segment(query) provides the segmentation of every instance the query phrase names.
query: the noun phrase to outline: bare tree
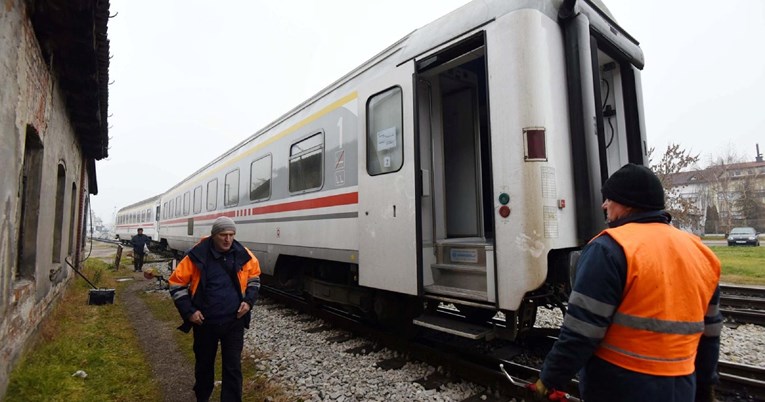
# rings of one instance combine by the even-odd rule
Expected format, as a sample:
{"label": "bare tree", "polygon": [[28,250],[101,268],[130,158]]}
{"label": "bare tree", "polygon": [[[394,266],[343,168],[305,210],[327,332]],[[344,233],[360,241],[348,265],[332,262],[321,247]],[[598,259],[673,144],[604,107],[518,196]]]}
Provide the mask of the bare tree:
{"label": "bare tree", "polygon": [[748,175],[741,179],[738,186],[738,197],[734,203],[737,210],[742,216],[744,220],[743,224],[754,227],[759,229],[763,227],[763,220],[765,220],[765,204],[761,200],[763,199],[762,194],[764,191],[758,189],[757,182],[762,180],[762,174],[756,173],[753,175]]}
{"label": "bare tree", "polygon": [[735,220],[742,215],[739,203],[736,201],[740,198],[740,181],[732,173],[732,166],[742,162],[742,157],[737,154],[732,148],[728,148],[723,155],[718,157],[714,163],[707,168],[710,174],[709,191],[714,196],[718,211],[721,225],[720,228],[726,233],[736,225]]}
{"label": "bare tree", "polygon": [[652,159],[655,150],[652,146],[649,150],[649,165],[662,183],[665,190],[665,199],[666,209],[673,217],[673,221],[676,226],[696,231],[700,230],[700,219],[703,213],[698,206],[698,195],[695,191],[683,192],[684,184],[679,185],[673,182],[673,178],[677,177],[681,172],[685,172],[695,168],[699,158],[699,154],[692,154],[678,144],[670,143],[655,165]]}

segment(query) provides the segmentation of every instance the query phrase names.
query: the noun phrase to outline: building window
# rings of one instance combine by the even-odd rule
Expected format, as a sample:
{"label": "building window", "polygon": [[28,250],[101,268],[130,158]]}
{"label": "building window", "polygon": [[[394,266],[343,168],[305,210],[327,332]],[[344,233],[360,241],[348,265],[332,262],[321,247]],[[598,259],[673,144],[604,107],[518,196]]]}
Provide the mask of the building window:
{"label": "building window", "polygon": [[[43,145],[36,130],[28,124],[26,133],[23,164],[22,168],[20,208],[21,218],[19,230],[19,239],[17,247],[17,264],[16,278],[34,280],[36,271],[38,246],[37,242],[39,214],[42,185]],[[0,292],[0,301],[7,300],[6,292]]]}
{"label": "building window", "polygon": [[402,90],[398,86],[376,95],[369,99],[367,106],[367,128],[366,145],[367,172],[371,175],[378,175],[398,171],[403,164],[403,123]]}
{"label": "building window", "polygon": [[61,260],[61,253],[64,207],[64,200],[66,185],[66,173],[64,165],[59,163],[58,167],[57,182],[55,204],[55,215],[53,227],[53,236],[52,259],[52,263],[59,263]]}
{"label": "building window", "polygon": [[289,191],[294,193],[307,191],[320,188],[322,186],[323,170],[323,133],[317,133],[298,142],[293,144],[290,148],[289,163]]}
{"label": "building window", "polygon": [[74,252],[74,248],[75,238],[74,229],[76,225],[75,218],[76,220],[77,200],[77,188],[75,183],[72,183],[71,188],[71,195],[70,210],[69,239],[68,254],[73,256]]}
{"label": "building window", "polygon": [[252,162],[250,169],[250,201],[258,201],[268,199],[271,193],[272,165],[272,158],[270,154]]}

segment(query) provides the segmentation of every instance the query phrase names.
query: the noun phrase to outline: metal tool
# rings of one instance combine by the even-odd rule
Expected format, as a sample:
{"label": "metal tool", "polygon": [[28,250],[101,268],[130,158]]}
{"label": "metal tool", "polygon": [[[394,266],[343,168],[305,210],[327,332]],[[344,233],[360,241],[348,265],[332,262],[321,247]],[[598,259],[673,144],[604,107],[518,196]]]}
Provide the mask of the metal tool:
{"label": "metal tool", "polygon": [[[520,387],[527,388],[531,383],[522,379],[513,377],[504,369],[504,365],[500,362],[499,367],[502,372],[508,379],[512,384]],[[583,400],[567,393],[562,393],[561,391],[562,396],[566,401],[575,402],[584,402]]]}

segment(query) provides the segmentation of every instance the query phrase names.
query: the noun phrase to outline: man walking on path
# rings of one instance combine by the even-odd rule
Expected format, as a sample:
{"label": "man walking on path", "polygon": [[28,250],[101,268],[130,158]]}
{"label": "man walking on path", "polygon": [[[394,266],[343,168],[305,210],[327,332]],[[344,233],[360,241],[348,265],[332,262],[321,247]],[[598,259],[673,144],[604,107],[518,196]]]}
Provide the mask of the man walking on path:
{"label": "man walking on path", "polygon": [[241,355],[244,341],[244,329],[249,327],[251,309],[257,300],[260,286],[260,269],[258,261],[251,251],[234,239],[236,229],[234,221],[227,217],[219,217],[214,222],[210,236],[203,239],[189,251],[169,278],[170,293],[184,323],[177,329],[187,332],[193,328],[195,361],[195,381],[194,390],[198,401],[208,401],[214,386],[215,361],[219,341],[222,355],[222,379],[221,402],[242,401],[242,389]]}
{"label": "man walking on path", "polygon": [[143,234],[143,229],[138,227],[136,235],[132,237],[131,242],[133,249],[133,254],[134,272],[139,272],[142,270],[145,254],[145,250],[150,242],[151,239],[147,236]]}

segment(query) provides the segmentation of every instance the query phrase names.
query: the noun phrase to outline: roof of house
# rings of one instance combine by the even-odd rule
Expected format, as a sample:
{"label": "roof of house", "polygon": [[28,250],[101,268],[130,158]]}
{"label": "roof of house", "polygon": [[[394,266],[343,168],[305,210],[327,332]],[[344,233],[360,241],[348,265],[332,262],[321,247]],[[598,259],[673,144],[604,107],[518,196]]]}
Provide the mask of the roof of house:
{"label": "roof of house", "polygon": [[765,168],[765,162],[745,162],[711,166],[705,169],[682,172],[675,173],[668,175],[668,182],[671,187],[689,185],[695,183],[708,183],[716,181],[721,175],[727,172],[745,169],[760,168]]}
{"label": "roof of house", "polygon": [[98,160],[108,157],[108,125],[109,41],[107,35],[107,24],[109,17],[109,0],[27,0],[27,4],[31,21],[44,58],[58,79],[58,83],[65,100],[67,112],[79,142],[86,158]]}

